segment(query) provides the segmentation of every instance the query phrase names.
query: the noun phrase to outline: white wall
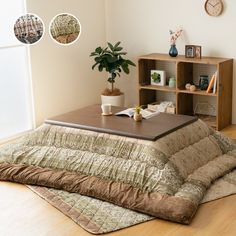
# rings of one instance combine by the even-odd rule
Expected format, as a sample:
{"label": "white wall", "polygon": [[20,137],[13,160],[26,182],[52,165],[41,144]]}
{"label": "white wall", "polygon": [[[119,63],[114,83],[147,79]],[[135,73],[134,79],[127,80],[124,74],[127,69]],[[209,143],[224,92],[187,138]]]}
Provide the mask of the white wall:
{"label": "white wall", "polygon": [[[195,44],[202,45],[204,56],[216,56],[236,58],[235,35],[234,25],[236,21],[236,0],[230,0],[224,1],[225,9],[223,14],[219,17],[210,17],[204,11],[204,5],[205,1],[173,0],[81,0],[56,1],[51,1],[27,0],[28,12],[36,13],[44,20],[47,32],[41,42],[31,47],[32,71],[35,105],[36,122],[39,126],[45,118],[75,109],[87,105],[100,102],[100,93],[106,82],[106,75],[91,70],[92,60],[89,56],[90,52],[98,45],[104,45],[106,40],[112,42],[121,41],[130,58],[137,62],[137,57],[143,54],[155,52],[168,53],[169,47],[169,29],[175,29],[181,26],[185,31],[183,37],[176,43],[180,54],[184,54],[184,44]],[[80,19],[82,27],[82,33],[78,42],[73,45],[66,47],[59,46],[52,41],[48,33],[48,25],[53,16],[62,12],[72,13]],[[117,79],[117,85],[126,93],[126,105],[133,105],[138,102],[137,85],[137,68],[131,68],[131,74]],[[236,95],[233,99],[233,122],[236,123]],[[234,74],[234,82],[236,78],[236,68]],[[236,88],[236,83],[234,83],[233,92]]]}
{"label": "white wall", "polygon": [[[31,52],[32,73],[36,124],[38,125],[42,123],[44,119],[56,115],[91,104],[100,102],[100,93],[105,84],[105,75],[91,70],[91,66],[93,62],[89,55],[96,47],[105,43],[105,5],[104,0],[69,0],[65,1],[27,0],[27,8],[28,12],[34,13],[40,16],[44,21],[46,29],[46,33],[43,38],[38,44],[30,46]],[[49,35],[48,30],[50,20],[57,14],[67,12],[77,16],[81,23],[82,29],[82,33],[79,40],[74,44],[70,46],[60,46],[52,41]]]}
{"label": "white wall", "polygon": [[[191,44],[202,45],[203,56],[215,56],[232,58],[236,58],[236,48],[235,43],[236,33],[235,29],[236,17],[235,11],[236,7],[236,0],[231,0],[223,1],[225,8],[223,14],[218,17],[211,17],[206,14],[204,10],[204,5],[205,1],[191,0],[180,0],[176,1],[172,0],[106,0],[106,22],[107,40],[113,42],[121,40],[125,48],[128,52],[129,57],[137,62],[137,57],[143,54],[155,52],[164,53],[168,53],[170,44],[169,41],[169,29],[174,30],[180,26],[184,29],[184,34],[182,38],[177,41],[177,47],[180,54],[184,54],[184,44]],[[124,76],[118,83],[126,95],[128,106],[137,103],[137,68],[131,71],[133,72],[128,76]],[[236,95],[233,98],[233,123],[236,123]],[[234,62],[234,81],[236,80],[236,65]],[[233,90],[236,91],[236,83],[234,82]]]}

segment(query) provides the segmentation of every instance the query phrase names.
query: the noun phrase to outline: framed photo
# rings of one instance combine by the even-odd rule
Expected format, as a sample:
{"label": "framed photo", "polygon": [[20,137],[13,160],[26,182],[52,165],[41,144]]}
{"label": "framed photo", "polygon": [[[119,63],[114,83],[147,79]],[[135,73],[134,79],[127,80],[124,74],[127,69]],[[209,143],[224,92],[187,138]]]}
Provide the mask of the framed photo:
{"label": "framed photo", "polygon": [[164,86],[166,85],[166,72],[162,70],[151,70],[151,85],[155,85]]}
{"label": "framed photo", "polygon": [[195,46],[193,45],[186,45],[185,48],[185,57],[188,58],[194,58],[195,56]]}
{"label": "framed photo", "polygon": [[195,58],[201,59],[201,46],[197,46],[196,44],[195,49]]}

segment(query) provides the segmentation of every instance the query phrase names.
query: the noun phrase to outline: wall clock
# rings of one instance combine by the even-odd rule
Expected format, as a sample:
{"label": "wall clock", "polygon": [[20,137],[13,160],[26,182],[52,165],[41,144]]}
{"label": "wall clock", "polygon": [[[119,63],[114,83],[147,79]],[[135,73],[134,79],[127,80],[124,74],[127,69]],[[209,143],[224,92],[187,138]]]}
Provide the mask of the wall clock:
{"label": "wall clock", "polygon": [[206,11],[208,15],[213,16],[219,16],[223,11],[223,4],[222,0],[207,0],[205,3],[205,11]]}

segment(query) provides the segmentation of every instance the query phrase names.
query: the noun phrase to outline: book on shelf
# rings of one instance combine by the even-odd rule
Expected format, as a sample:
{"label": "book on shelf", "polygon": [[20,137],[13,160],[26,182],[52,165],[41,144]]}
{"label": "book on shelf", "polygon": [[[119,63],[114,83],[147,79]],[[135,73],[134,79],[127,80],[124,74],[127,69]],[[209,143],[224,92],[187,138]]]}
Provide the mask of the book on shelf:
{"label": "book on shelf", "polygon": [[[141,109],[141,110],[140,114],[141,113],[143,118],[146,119],[148,119],[154,116],[159,114],[161,112],[154,111],[147,109]],[[123,110],[117,113],[115,113],[115,115],[120,116],[124,116],[133,117],[134,113],[135,113],[135,109],[133,108],[130,108]]]}
{"label": "book on shelf", "polygon": [[218,75],[217,77],[218,73],[216,70],[215,74],[215,78],[213,88],[213,93],[216,94],[217,90],[217,81]]}
{"label": "book on shelf", "polygon": [[211,93],[212,90],[212,93],[216,93],[217,86],[216,88],[217,84],[217,70],[212,76],[207,89],[206,91],[207,93]]}

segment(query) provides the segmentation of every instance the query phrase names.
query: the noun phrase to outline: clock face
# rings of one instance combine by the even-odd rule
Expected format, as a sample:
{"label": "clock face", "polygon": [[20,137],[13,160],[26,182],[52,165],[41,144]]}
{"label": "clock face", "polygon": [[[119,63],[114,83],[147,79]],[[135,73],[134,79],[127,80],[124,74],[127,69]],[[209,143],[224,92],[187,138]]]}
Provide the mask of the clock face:
{"label": "clock face", "polygon": [[221,0],[207,0],[205,4],[205,9],[208,15],[209,14],[211,16],[218,16],[222,13],[223,9],[223,4]]}

